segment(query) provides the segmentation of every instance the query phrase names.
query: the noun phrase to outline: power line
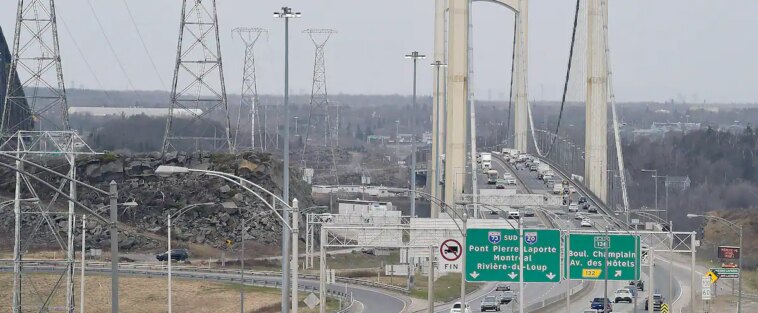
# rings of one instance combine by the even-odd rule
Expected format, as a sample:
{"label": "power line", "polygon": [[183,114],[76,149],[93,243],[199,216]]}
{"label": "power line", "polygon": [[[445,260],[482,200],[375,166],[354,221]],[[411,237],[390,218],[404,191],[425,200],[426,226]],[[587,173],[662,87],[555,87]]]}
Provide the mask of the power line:
{"label": "power line", "polygon": [[129,86],[134,93],[141,102],[146,102],[142,98],[140,94],[136,92],[136,89],[133,84],[124,66],[114,48],[108,36],[105,32],[104,28],[93,6],[92,5],[91,0],[87,0],[87,4],[98,26],[101,33],[105,39],[111,53],[114,57],[121,71]]}
{"label": "power line", "polygon": [[121,0],[126,8],[128,15],[133,26],[137,34],[141,44],[144,50],[159,81],[163,89],[166,89],[166,85],[159,71],[149,50],[137,25],[132,12],[126,0]]}

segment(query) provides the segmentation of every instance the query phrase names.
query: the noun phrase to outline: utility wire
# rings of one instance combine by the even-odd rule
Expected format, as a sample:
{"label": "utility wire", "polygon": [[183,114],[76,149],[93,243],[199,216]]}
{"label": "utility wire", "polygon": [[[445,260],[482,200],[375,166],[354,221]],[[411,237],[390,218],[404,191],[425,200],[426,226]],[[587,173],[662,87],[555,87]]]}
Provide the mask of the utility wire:
{"label": "utility wire", "polygon": [[137,34],[141,44],[144,50],[159,81],[163,89],[167,89],[166,85],[163,79],[145,42],[142,34],[136,23],[135,19],[131,10],[126,0],[122,0],[127,12],[131,22]]}
{"label": "utility wire", "polygon": [[129,86],[140,101],[144,103],[144,99],[142,99],[141,95],[137,92],[124,66],[114,48],[109,38],[105,32],[104,28],[93,6],[92,5],[91,0],[86,0],[87,4],[92,14],[96,21],[101,33],[105,39],[108,46],[117,63]]}
{"label": "utility wire", "polygon": [[66,23],[64,19],[58,14],[57,19],[61,21],[67,34],[68,34],[77,51],[77,52],[84,63],[89,73],[95,81],[97,85],[104,94],[108,103],[112,105],[113,103],[113,99],[109,93],[103,85],[97,74],[94,72],[93,68],[84,54],[80,46],[71,32]]}

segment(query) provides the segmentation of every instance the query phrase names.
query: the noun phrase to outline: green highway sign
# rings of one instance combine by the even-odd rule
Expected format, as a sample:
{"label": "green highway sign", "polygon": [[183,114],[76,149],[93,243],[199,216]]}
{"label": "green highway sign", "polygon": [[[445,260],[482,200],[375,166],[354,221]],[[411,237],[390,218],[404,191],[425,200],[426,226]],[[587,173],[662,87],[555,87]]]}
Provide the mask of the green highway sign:
{"label": "green highway sign", "polygon": [[[519,230],[515,229],[467,229],[466,246],[466,280],[470,282],[485,282],[489,281],[506,282],[520,282],[519,259],[520,255]],[[560,230],[532,229],[523,229],[524,282],[559,282],[561,278],[561,262],[560,258],[561,244]]]}
{"label": "green highway sign", "polygon": [[740,274],[740,269],[738,268],[710,268],[710,271],[715,273],[718,277],[720,279],[735,279],[739,278]]}
{"label": "green highway sign", "polygon": [[619,234],[599,234],[569,234],[569,240],[568,271],[571,279],[580,279],[601,280],[605,279],[604,265],[606,246],[608,253],[607,276],[609,280],[639,280],[640,268],[640,245],[639,236]]}

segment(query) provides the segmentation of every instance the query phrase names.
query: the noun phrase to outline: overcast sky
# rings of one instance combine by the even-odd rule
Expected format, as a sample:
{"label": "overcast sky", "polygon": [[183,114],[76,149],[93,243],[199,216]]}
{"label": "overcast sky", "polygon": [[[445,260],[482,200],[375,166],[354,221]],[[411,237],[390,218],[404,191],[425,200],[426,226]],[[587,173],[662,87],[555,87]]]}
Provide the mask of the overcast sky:
{"label": "overcast sky", "polygon": [[[340,32],[327,45],[327,72],[329,93],[370,94],[411,94],[411,64],[402,55],[414,50],[431,55],[433,51],[433,0],[310,0],[290,1],[268,0],[218,0],[220,31],[228,93],[239,93],[243,52],[242,43],[231,36],[231,29],[240,26],[264,27],[270,30],[270,36],[256,47],[260,93],[282,94],[283,22],[272,17],[272,12],[286,4],[303,13],[303,17],[291,23],[291,87],[295,93],[309,93],[313,64],[313,45],[301,31],[307,28],[334,28]],[[753,17],[758,10],[758,0],[707,0],[610,0],[610,40],[616,95],[620,101],[669,100],[700,102],[757,102],[758,64],[755,57],[758,51],[758,19]],[[173,72],[181,0],[65,0],[57,3],[64,74],[69,87],[99,88],[96,80],[84,65],[84,58],[89,61],[102,85],[108,89],[128,90],[130,87],[87,4],[91,2],[135,89],[167,90]],[[574,0],[531,0],[530,4],[529,73],[530,98],[556,100],[560,97],[564,77],[573,16]],[[513,13],[497,5],[483,2],[474,4],[475,82],[477,98],[498,100],[508,96],[513,22]],[[0,3],[0,24],[8,37],[12,36],[17,2],[7,0]],[[152,68],[126,11],[124,1],[128,2],[158,68],[163,85]],[[432,70],[426,59],[419,70],[419,93],[430,95]],[[76,50],[75,43],[81,47],[82,55]]]}

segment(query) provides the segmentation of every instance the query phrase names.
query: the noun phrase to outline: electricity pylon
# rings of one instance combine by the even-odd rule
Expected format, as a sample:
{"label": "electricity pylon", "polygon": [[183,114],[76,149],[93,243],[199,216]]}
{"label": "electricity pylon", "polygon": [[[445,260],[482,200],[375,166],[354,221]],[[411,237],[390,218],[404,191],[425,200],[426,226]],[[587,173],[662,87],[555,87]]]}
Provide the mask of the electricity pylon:
{"label": "electricity pylon", "polygon": [[267,29],[259,28],[240,27],[233,30],[232,33],[238,35],[245,45],[245,57],[243,67],[243,73],[241,97],[240,105],[234,137],[234,144],[236,148],[239,145],[238,138],[239,129],[241,128],[241,117],[243,112],[243,108],[249,108],[250,128],[251,143],[250,148],[255,150],[256,125],[259,129],[258,132],[261,148],[264,139],[263,134],[260,130],[260,118],[258,112],[259,99],[258,98],[257,81],[254,51],[255,44],[262,34],[268,34]]}
{"label": "electricity pylon", "polygon": [[[229,152],[234,152],[234,146],[231,141],[231,129],[223,71],[223,66],[220,46],[216,0],[183,0],[179,35],[169,111],[162,150],[163,155],[170,150],[188,149],[193,141],[196,151],[209,150],[219,150],[227,146]],[[223,128],[222,138],[218,138],[219,128]],[[177,119],[188,115],[189,120]],[[217,119],[222,119],[222,125],[218,125]],[[213,144],[209,147],[205,145],[209,142]]]}

